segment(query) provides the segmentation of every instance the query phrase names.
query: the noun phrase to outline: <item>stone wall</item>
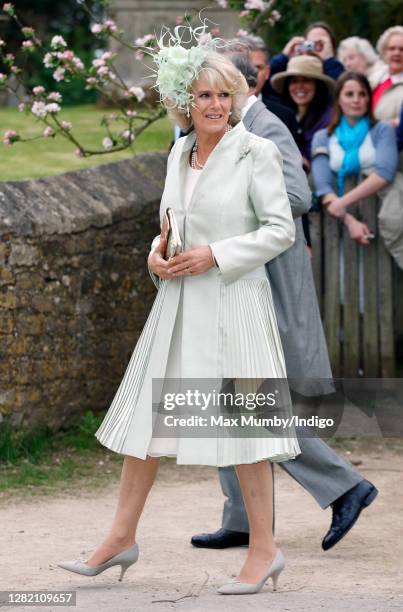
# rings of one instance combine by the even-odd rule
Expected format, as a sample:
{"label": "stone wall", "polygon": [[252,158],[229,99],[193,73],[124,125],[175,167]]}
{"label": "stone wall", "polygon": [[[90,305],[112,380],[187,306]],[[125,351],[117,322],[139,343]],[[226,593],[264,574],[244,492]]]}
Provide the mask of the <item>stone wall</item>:
{"label": "stone wall", "polygon": [[42,180],[0,183],[0,421],[9,422],[16,427],[46,424],[55,429],[87,410],[100,411],[108,406],[116,390],[148,313],[155,291],[146,269],[146,259],[152,238],[158,233],[158,209],[165,173],[166,155],[152,154]]}

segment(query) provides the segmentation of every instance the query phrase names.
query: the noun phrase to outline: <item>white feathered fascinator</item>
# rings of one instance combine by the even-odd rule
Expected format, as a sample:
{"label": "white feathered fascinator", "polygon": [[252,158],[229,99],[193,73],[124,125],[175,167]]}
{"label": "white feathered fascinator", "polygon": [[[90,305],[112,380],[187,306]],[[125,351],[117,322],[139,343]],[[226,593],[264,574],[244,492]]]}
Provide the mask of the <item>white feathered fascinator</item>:
{"label": "white feathered fascinator", "polygon": [[207,32],[207,26],[204,19],[202,26],[194,28],[189,25],[180,25],[175,27],[172,33],[165,25],[158,40],[156,49],[148,48],[144,50],[151,55],[158,68],[154,70],[156,81],[154,86],[159,92],[161,101],[168,108],[176,108],[186,111],[189,117],[190,107],[194,97],[191,91],[191,84],[198,76],[203,62],[208,52],[216,51],[218,47],[226,46],[225,41],[219,38],[212,38],[211,34]]}

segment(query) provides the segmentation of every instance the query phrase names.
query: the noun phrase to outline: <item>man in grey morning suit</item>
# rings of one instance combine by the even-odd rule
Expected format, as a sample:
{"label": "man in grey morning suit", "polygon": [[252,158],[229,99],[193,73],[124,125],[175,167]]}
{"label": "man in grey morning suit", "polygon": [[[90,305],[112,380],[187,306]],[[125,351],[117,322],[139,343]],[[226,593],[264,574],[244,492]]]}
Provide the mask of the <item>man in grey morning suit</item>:
{"label": "man in grey morning suit", "polygon": [[[283,157],[283,173],[296,227],[296,240],[292,247],[265,266],[270,280],[279,329],[283,347],[288,377],[298,379],[330,379],[332,375],[316,295],[310,259],[306,246],[300,216],[309,210],[311,203],[311,194],[302,165],[301,156],[286,126],[254,95],[257,72],[247,55],[239,53],[231,56],[232,61],[245,76],[251,89],[249,99],[244,109],[243,121],[247,129],[258,136],[271,139],[278,147]],[[363,508],[371,503],[377,493],[376,488],[366,480],[319,438],[299,437],[301,454],[294,460],[278,464],[296,480],[315,498],[322,508],[333,505],[333,517],[332,524],[322,543],[322,547],[326,550],[338,542],[353,525]],[[227,499],[224,505],[222,528],[215,533],[192,536],[192,544],[198,547],[221,548],[248,544],[249,534],[248,520],[235,470],[232,466],[218,469],[223,492]]]}

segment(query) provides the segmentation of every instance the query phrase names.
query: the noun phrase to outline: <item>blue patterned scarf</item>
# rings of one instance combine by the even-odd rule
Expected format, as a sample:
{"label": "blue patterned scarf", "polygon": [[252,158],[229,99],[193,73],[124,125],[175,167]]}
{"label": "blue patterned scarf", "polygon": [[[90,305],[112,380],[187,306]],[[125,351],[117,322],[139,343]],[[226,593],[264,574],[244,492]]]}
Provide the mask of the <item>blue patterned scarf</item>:
{"label": "blue patterned scarf", "polygon": [[345,153],[342,165],[337,174],[339,196],[343,195],[344,191],[344,180],[346,176],[354,175],[358,175],[360,171],[359,150],[367,135],[370,129],[370,123],[368,117],[362,117],[354,126],[350,126],[343,114],[335,132],[339,143]]}

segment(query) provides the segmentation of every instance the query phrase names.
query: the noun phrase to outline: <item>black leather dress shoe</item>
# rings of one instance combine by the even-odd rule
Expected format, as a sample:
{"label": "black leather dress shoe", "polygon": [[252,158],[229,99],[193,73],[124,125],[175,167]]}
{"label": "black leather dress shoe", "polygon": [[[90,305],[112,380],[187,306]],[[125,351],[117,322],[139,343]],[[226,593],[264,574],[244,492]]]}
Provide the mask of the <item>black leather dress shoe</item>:
{"label": "black leather dress shoe", "polygon": [[222,528],[214,533],[207,533],[196,535],[191,538],[192,546],[215,549],[223,549],[231,547],[245,546],[249,546],[249,533],[234,531]]}
{"label": "black leather dress shoe", "polygon": [[322,542],[322,546],[323,550],[328,550],[340,541],[354,525],[363,509],[371,504],[379,492],[374,485],[366,480],[364,480],[358,484],[337,499],[332,505],[333,513],[331,526],[324,538]]}

